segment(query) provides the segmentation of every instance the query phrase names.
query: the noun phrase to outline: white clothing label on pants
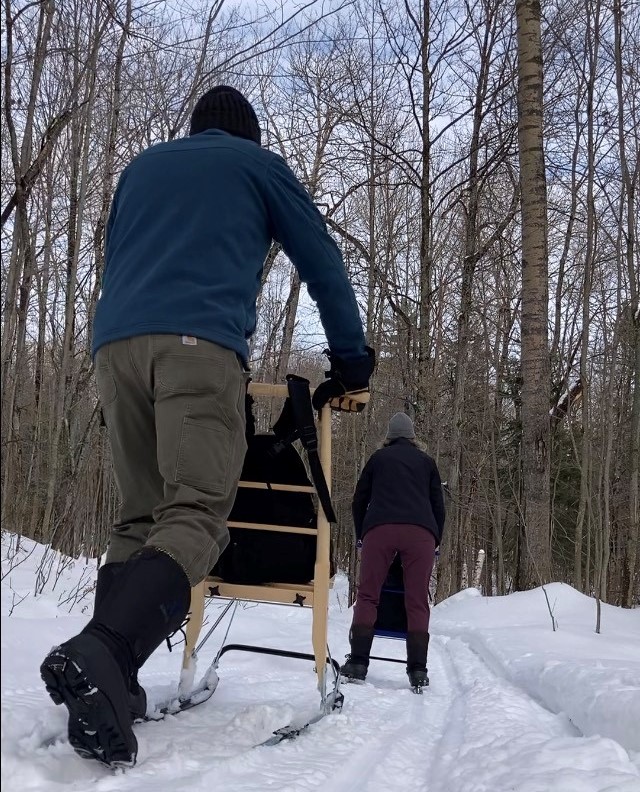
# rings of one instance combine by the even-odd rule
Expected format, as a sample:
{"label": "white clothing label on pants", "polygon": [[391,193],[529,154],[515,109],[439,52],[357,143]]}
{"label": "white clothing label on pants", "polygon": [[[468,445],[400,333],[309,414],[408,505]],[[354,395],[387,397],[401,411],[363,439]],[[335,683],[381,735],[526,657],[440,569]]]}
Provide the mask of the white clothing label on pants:
{"label": "white clothing label on pants", "polygon": [[196,338],[192,336],[183,335],[182,338],[182,343],[183,345],[187,345],[196,346],[198,342],[197,338]]}

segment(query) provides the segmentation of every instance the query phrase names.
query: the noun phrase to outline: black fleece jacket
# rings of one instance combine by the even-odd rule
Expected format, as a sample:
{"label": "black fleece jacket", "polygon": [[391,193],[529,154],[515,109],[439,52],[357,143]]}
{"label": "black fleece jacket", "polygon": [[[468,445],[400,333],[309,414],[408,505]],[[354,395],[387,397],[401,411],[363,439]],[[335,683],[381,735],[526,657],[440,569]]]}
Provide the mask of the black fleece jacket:
{"label": "black fleece jacket", "polygon": [[382,524],[415,524],[428,529],[434,536],[438,545],[442,538],[445,519],[444,501],[440,476],[435,461],[428,455],[419,449],[409,440],[401,438],[374,453],[365,465],[355,490],[352,507],[356,538],[361,539],[369,529]]}

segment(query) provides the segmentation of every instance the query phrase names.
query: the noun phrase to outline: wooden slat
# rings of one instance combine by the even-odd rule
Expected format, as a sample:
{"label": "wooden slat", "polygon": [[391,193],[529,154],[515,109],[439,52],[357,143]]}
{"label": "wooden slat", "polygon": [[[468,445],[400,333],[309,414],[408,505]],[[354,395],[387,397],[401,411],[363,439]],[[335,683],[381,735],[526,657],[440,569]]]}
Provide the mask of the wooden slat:
{"label": "wooden slat", "polygon": [[[269,583],[264,585],[268,587],[273,586],[285,589],[299,589],[301,584],[291,583],[281,583],[277,582],[275,583]],[[329,578],[329,588],[333,588],[334,581],[334,577]],[[310,581],[308,585],[311,590],[314,588],[314,581]],[[304,588],[304,583],[302,587]]]}
{"label": "wooden slat", "polygon": [[232,521],[228,521],[227,526],[231,528],[239,528],[289,533],[311,535],[317,535],[317,529],[315,528],[291,526],[284,526],[267,524]]}
{"label": "wooden slat", "polygon": [[[275,384],[255,382],[250,382],[248,390],[249,394],[253,396],[277,397],[286,398],[288,395],[288,389],[286,384]],[[345,400],[365,404],[369,402],[370,398],[370,392],[365,390],[346,394],[341,398]],[[312,386],[309,391],[313,394],[315,389]]]}
{"label": "wooden slat", "polygon": [[[248,390],[249,394],[253,396],[280,397],[286,398],[288,395],[288,388],[286,384],[275,384],[256,382],[250,382]],[[312,388],[310,392],[314,392]]]}
{"label": "wooden slat", "polygon": [[276,582],[263,584],[265,588],[274,588],[288,590],[293,590],[303,592],[312,592],[314,588],[313,581],[304,584],[296,583],[282,583]]}
{"label": "wooden slat", "polygon": [[204,617],[204,581],[192,588],[190,609],[188,613],[188,621],[186,626],[185,639],[185,644],[183,652],[183,669],[187,669],[190,664],[192,655],[195,649],[198,637],[200,633]]}
{"label": "wooden slat", "polygon": [[[328,612],[330,569],[330,526],[323,509],[319,509],[317,520],[318,539],[316,545],[316,557],[314,569],[314,600],[312,622],[312,642],[318,679],[318,687],[323,698],[326,692],[326,666],[325,661],[327,648]],[[331,490],[332,475],[331,466],[331,418],[329,405],[325,405],[321,410],[319,426],[319,452],[320,460],[329,491]]]}
{"label": "wooden slat", "polygon": [[292,492],[315,494],[316,490],[313,486],[301,485],[279,484],[272,483],[268,484],[264,482],[244,481],[240,481],[238,486],[245,488],[266,490],[269,489],[277,491]]}
{"label": "wooden slat", "polygon": [[[255,587],[260,589],[265,588],[274,589],[272,588],[299,591],[313,591],[314,587],[314,581],[310,581],[307,583],[283,583],[279,582],[267,583]],[[225,582],[222,578],[216,577],[209,577],[207,580],[207,585],[218,585],[222,584],[227,585],[241,585],[239,584],[230,584]],[[335,577],[331,577],[329,580],[329,588],[332,589],[335,581]]]}
{"label": "wooden slat", "polygon": [[[205,585],[206,596],[216,596],[227,598],[299,606],[301,601],[303,607],[312,607],[314,598],[313,586],[306,584],[296,587],[286,588],[275,584],[264,586],[233,584],[222,582],[213,578],[207,578]],[[217,594],[211,594],[211,587],[217,588]]]}

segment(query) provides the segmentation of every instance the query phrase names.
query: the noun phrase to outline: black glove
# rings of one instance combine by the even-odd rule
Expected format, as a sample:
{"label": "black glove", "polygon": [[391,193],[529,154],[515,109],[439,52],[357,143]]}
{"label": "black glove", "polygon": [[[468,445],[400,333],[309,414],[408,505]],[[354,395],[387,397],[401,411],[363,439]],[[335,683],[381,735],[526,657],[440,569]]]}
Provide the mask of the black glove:
{"label": "black glove", "polygon": [[336,401],[335,409],[345,409],[349,411],[361,411],[365,406],[366,401],[358,402],[353,402],[347,406],[343,406],[343,401],[339,398],[348,393],[359,391],[368,391],[369,381],[375,367],[375,351],[370,347],[365,347],[367,356],[351,361],[347,361],[332,353],[329,350],[325,351],[332,366],[326,374],[328,378],[315,389],[312,401],[315,409],[319,410],[328,402]]}

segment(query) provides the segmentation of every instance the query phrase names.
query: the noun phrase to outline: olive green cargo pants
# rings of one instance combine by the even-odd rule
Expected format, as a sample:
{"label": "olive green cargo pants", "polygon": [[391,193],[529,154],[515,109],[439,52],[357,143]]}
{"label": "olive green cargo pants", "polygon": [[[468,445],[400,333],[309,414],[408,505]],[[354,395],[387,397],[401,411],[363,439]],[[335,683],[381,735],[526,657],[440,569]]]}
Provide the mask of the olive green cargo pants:
{"label": "olive green cargo pants", "polygon": [[115,475],[121,498],[119,517],[112,529],[106,563],[123,561],[146,544],[157,547],[174,558],[186,572],[192,587],[205,578],[230,540],[226,520],[232,508],[246,450],[245,429],[245,395],[248,376],[235,352],[204,340],[172,335],[145,335],[111,343],[97,350],[95,367],[98,390],[111,448]]}

